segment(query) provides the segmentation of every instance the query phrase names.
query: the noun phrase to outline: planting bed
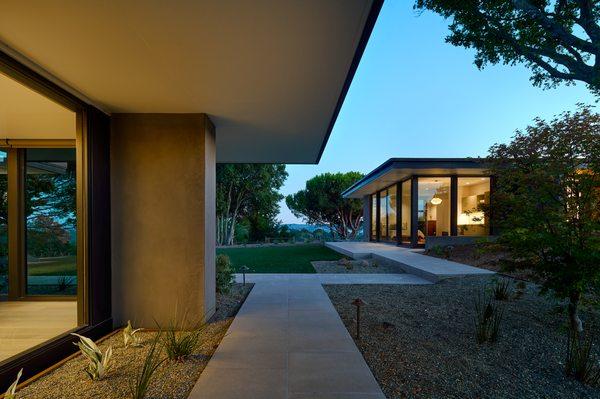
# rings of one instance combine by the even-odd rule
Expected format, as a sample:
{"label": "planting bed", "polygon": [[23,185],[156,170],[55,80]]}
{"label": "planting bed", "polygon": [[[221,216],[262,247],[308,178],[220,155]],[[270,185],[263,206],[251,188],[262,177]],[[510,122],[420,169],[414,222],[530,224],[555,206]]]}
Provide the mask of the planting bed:
{"label": "planting bed", "polygon": [[[112,368],[104,380],[92,381],[85,375],[86,360],[81,356],[75,357],[47,375],[27,386],[17,393],[20,399],[32,399],[115,398],[129,398],[130,382],[141,366],[157,332],[140,332],[143,346],[139,348],[124,348],[121,331],[99,343],[100,350],[105,351],[108,346],[113,347]],[[235,315],[251,289],[251,284],[244,287],[240,284],[236,284],[228,295],[217,294],[217,310],[210,322],[202,330],[201,344],[194,355],[182,361],[167,361],[162,364],[152,379],[147,397],[166,399],[182,399],[187,398],[196,381],[225,334]]]}
{"label": "planting bed", "polygon": [[[421,286],[397,285],[329,285],[325,288],[351,335],[355,337],[355,321],[356,309],[350,302],[358,296],[365,301],[361,318],[361,340],[355,340],[388,399],[397,398],[600,398],[600,389],[589,387],[565,376],[563,370],[566,351],[566,335],[563,328],[566,316],[558,311],[565,308],[551,298],[538,296],[538,287],[528,283],[521,298],[501,302],[505,312],[497,343],[480,345],[476,343],[474,323],[474,301],[478,293],[490,286],[492,278],[471,277],[443,281],[435,285]],[[583,315],[589,328],[592,316],[588,313]]]}
{"label": "planting bed", "polygon": [[331,273],[352,274],[367,274],[376,273],[393,274],[404,273],[402,269],[399,266],[371,259],[359,260],[353,260],[344,258],[344,259],[332,261],[315,261],[311,262],[312,265],[317,272],[327,274]]}

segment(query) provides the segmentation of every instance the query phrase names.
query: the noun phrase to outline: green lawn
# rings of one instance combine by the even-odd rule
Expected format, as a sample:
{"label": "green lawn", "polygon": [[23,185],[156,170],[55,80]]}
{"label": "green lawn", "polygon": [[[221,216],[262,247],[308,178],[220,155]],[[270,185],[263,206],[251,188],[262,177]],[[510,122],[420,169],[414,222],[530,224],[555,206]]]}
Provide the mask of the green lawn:
{"label": "green lawn", "polygon": [[321,245],[307,244],[307,245],[279,246],[236,248],[221,248],[217,250],[218,255],[222,253],[229,256],[236,271],[242,266],[246,266],[250,269],[249,273],[316,273],[310,262],[320,260],[336,260],[342,258],[342,255],[332,250]]}
{"label": "green lawn", "polygon": [[76,256],[64,256],[66,257],[49,258],[43,259],[39,262],[30,262],[27,267],[29,276],[58,276],[62,275],[75,276],[77,275],[76,268]]}

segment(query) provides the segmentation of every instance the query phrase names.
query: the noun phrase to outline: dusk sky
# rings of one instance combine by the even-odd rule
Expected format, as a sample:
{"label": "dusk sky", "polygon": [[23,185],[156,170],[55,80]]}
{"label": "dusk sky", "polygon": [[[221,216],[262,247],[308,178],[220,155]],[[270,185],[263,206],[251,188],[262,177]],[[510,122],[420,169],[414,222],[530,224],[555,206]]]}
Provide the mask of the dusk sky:
{"label": "dusk sky", "polygon": [[[418,15],[412,8],[413,2],[404,0],[387,0],[384,5],[319,165],[287,165],[289,176],[281,192],[286,195],[304,188],[306,180],[320,173],[352,170],[367,173],[391,157],[469,157],[484,156],[491,145],[497,142],[507,142],[516,130],[524,128],[537,116],[549,118],[565,110],[573,110],[578,102],[591,104],[596,101],[583,84],[547,90],[532,86],[529,80],[530,72],[522,66],[491,66],[480,72],[473,64],[473,51],[448,45],[444,40],[448,31],[447,22],[437,15],[429,12]],[[301,223],[282,202],[279,219],[284,223]]]}

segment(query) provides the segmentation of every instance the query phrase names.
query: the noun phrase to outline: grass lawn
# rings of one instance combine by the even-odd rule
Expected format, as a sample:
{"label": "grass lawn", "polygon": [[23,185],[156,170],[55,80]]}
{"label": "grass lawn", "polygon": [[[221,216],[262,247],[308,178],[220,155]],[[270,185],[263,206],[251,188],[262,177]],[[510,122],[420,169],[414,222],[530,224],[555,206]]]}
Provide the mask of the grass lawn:
{"label": "grass lawn", "polygon": [[58,276],[63,275],[74,276],[77,274],[76,269],[76,256],[63,256],[65,257],[49,258],[44,258],[40,259],[40,262],[33,262],[28,264],[28,276]]}
{"label": "grass lawn", "polygon": [[229,256],[236,271],[244,265],[250,268],[250,273],[316,273],[310,262],[318,260],[336,260],[342,258],[342,255],[322,245],[308,244],[306,245],[278,246],[236,248],[221,248],[217,250],[218,255],[222,253]]}

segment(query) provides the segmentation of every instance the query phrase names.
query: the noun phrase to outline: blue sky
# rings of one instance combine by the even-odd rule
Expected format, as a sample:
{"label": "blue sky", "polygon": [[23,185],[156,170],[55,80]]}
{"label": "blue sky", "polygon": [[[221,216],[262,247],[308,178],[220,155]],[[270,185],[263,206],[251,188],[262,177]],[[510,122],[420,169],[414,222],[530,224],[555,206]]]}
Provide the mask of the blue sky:
{"label": "blue sky", "polygon": [[[537,116],[549,118],[565,110],[573,110],[578,102],[594,103],[594,98],[582,84],[546,90],[531,86],[529,70],[521,66],[491,66],[480,72],[473,64],[473,51],[446,44],[447,22],[437,15],[429,12],[418,15],[413,10],[411,0],[387,0],[383,7],[327,145],[320,163],[316,165],[287,165],[289,176],[281,192],[286,195],[304,188],[306,180],[320,173],[354,170],[367,173],[390,157],[453,157],[484,156],[491,145],[497,142],[507,142],[516,130],[524,128]],[[282,202],[279,217],[283,223],[301,223]]]}

